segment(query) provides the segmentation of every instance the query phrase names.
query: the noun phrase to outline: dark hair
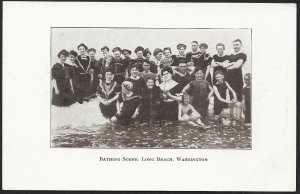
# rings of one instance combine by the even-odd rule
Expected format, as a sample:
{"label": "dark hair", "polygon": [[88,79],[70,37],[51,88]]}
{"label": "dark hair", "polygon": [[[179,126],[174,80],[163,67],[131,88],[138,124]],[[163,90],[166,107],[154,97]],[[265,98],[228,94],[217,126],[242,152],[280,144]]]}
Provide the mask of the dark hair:
{"label": "dark hair", "polygon": [[215,77],[217,74],[225,75],[224,74],[221,70],[217,70],[215,73]]}
{"label": "dark hair", "polygon": [[122,53],[122,49],[120,47],[116,47],[114,48],[113,48],[112,52],[120,51],[118,52]]}
{"label": "dark hair", "polygon": [[165,52],[167,50],[171,51],[169,52],[172,53],[172,52],[170,47],[166,47],[162,50]]}
{"label": "dark hair", "polygon": [[235,42],[240,42],[241,45],[242,43],[243,42],[239,39],[236,39],[232,41]]}
{"label": "dark hair", "polygon": [[112,72],[110,73],[114,74],[114,72],[112,68],[108,68],[104,70],[104,75],[108,72]]}
{"label": "dark hair", "polygon": [[131,55],[131,51],[127,49],[123,49],[122,52],[122,53],[124,56],[124,52],[128,52],[129,54],[130,55]]}
{"label": "dark hair", "polygon": [[138,51],[142,51],[143,53],[144,49],[144,48],[140,46],[139,46],[135,49],[135,53],[140,52]]}
{"label": "dark hair", "polygon": [[185,47],[183,48],[186,49],[186,45],[185,44],[181,44],[181,43],[177,45],[177,47],[178,51],[181,47]]}
{"label": "dark hair", "polygon": [[80,43],[77,47],[78,51],[81,46],[85,48],[85,50],[88,50],[88,48],[84,43]]}
{"label": "dark hair", "polygon": [[109,50],[110,49],[106,46],[104,46],[101,48],[101,52],[102,51],[106,49],[108,52]]}
{"label": "dark hair", "polygon": [[198,46],[198,42],[197,41],[193,41],[190,43],[196,43]]}
{"label": "dark hair", "polygon": [[92,52],[96,53],[96,49],[92,48],[89,48],[87,51],[87,53]]}
{"label": "dark hair", "polygon": [[147,77],[145,80],[145,83],[149,82],[147,81],[149,80],[153,80],[155,84],[156,79],[151,77]]}
{"label": "dark hair", "polygon": [[79,56],[78,55],[78,53],[76,51],[72,50],[69,52],[69,55],[71,55],[75,57]]}
{"label": "dark hair", "polygon": [[222,46],[224,49],[225,51],[225,45],[222,43],[217,43],[216,48],[219,46]]}
{"label": "dark hair", "polygon": [[207,49],[208,47],[209,46],[205,43],[201,43],[199,46],[199,48],[205,47],[203,48]]}
{"label": "dark hair", "polygon": [[159,48],[156,48],[153,53],[154,57],[155,56],[159,53],[164,51],[163,50]]}
{"label": "dark hair", "polygon": [[129,72],[130,72],[132,68],[136,68],[139,69],[139,67],[138,63],[134,63],[128,66],[130,67],[128,68]]}
{"label": "dark hair", "polygon": [[167,66],[165,67],[163,67],[161,71],[161,75],[163,75],[164,72],[167,71],[171,74],[173,74],[173,71],[171,67]]}
{"label": "dark hair", "polygon": [[62,49],[57,55],[59,59],[61,56],[62,55],[64,55],[68,57],[69,56],[69,52],[64,49]]}
{"label": "dark hair", "polygon": [[251,80],[251,74],[250,73],[247,73],[243,76],[245,77],[249,77]]}
{"label": "dark hair", "polygon": [[204,74],[203,68],[202,70],[200,67],[196,67],[193,72],[193,74],[195,74],[199,71],[200,71]]}
{"label": "dark hair", "polygon": [[184,96],[188,96],[191,102],[192,96],[190,95],[186,92],[184,93],[183,93],[181,101],[182,104],[184,100]]}
{"label": "dark hair", "polygon": [[151,55],[151,53],[149,49],[147,47],[144,51],[143,49],[143,56],[146,57],[148,53],[149,54]]}

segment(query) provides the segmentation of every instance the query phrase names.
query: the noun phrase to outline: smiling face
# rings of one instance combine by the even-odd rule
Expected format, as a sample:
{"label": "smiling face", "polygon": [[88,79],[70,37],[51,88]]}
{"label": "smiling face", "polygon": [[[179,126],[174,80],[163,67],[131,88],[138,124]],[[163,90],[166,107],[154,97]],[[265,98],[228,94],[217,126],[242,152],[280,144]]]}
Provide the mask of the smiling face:
{"label": "smiling face", "polygon": [[242,44],[238,41],[234,41],[236,42],[233,42],[233,47],[235,52],[239,52],[241,48]]}
{"label": "smiling face", "polygon": [[139,72],[137,68],[135,67],[133,67],[130,71],[130,72],[133,77],[137,77]]}
{"label": "smiling face", "polygon": [[222,46],[217,46],[216,49],[219,55],[222,56],[224,52],[224,47]]}
{"label": "smiling face", "polygon": [[89,56],[92,60],[95,59],[95,53],[92,51],[91,50],[88,54]]}
{"label": "smiling face", "polygon": [[73,63],[75,63],[76,57],[72,55],[70,55],[70,61]]}
{"label": "smiling face", "polygon": [[194,42],[192,44],[191,42],[191,47],[193,52],[196,52],[198,48],[198,44]]}
{"label": "smiling face", "polygon": [[146,85],[148,89],[152,89],[153,88],[155,84],[154,80],[150,79],[148,79],[146,83]]}
{"label": "smiling face", "polygon": [[138,58],[143,58],[143,51],[139,51],[136,53],[137,57]]}
{"label": "smiling face", "polygon": [[78,50],[79,50],[80,55],[85,55],[86,51],[85,47],[81,46],[80,46]]}
{"label": "smiling face", "polygon": [[121,57],[121,52],[118,50],[114,52],[114,57],[118,59]]}
{"label": "smiling face", "polygon": [[224,75],[222,74],[216,74],[215,77],[217,82],[219,83],[223,83]]}
{"label": "smiling face", "polygon": [[204,76],[204,73],[200,70],[196,72],[195,75],[196,80],[200,81],[203,80]]}
{"label": "smiling face", "polygon": [[185,48],[183,47],[181,47],[178,49],[179,55],[184,55],[185,51]]}
{"label": "smiling face", "polygon": [[61,54],[60,57],[60,61],[61,63],[65,63],[65,62],[67,58],[67,56],[63,54]]}
{"label": "smiling face", "polygon": [[164,53],[165,57],[170,58],[171,56],[171,51],[169,50],[165,50]]}

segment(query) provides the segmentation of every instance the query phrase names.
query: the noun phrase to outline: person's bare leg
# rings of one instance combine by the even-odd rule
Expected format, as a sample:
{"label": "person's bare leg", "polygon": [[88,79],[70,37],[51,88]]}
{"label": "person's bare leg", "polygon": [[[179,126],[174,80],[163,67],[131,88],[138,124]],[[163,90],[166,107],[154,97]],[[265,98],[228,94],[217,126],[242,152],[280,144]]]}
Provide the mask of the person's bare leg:
{"label": "person's bare leg", "polygon": [[240,102],[236,102],[236,119],[238,124],[241,124],[241,120],[242,108],[242,103]]}

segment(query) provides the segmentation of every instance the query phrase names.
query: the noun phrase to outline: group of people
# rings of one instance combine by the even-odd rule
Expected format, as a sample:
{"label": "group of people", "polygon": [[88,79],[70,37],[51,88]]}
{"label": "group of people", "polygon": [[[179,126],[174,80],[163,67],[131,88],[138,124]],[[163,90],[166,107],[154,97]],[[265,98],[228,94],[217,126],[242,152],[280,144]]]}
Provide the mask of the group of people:
{"label": "group of people", "polygon": [[[162,49],[156,48],[153,52],[153,60],[151,51],[140,46],[135,49],[136,58],[132,60],[130,50],[117,47],[112,49],[112,55],[107,45],[101,48],[103,57],[98,60],[95,59],[96,49],[87,47],[83,42],[77,46],[79,54],[73,50],[69,52],[63,49],[57,55],[60,61],[52,66],[52,81],[53,89],[52,104],[58,106],[69,106],[76,102],[82,103],[93,98],[99,97],[99,107],[103,116],[110,119],[111,123],[128,124],[137,122],[144,123],[151,123],[159,121],[178,121],[184,124],[206,127],[204,120],[208,117],[208,107],[210,98],[214,96],[214,118],[224,124],[241,124],[241,116],[243,111],[245,116],[245,124],[251,124],[251,83],[251,76],[248,72],[243,78],[242,68],[247,58],[246,54],[241,51],[242,43],[241,39],[235,39],[233,43],[234,54],[224,55],[225,45],[221,43],[216,44],[217,54],[211,56],[207,51],[208,46],[205,42],[200,44],[196,41],[191,41],[191,52],[186,52],[187,45],[183,44],[177,44],[178,54],[173,56],[170,46]],[[69,56],[70,63],[65,63]],[[223,114],[229,109],[230,114]],[[232,113],[235,108],[235,117]]]}

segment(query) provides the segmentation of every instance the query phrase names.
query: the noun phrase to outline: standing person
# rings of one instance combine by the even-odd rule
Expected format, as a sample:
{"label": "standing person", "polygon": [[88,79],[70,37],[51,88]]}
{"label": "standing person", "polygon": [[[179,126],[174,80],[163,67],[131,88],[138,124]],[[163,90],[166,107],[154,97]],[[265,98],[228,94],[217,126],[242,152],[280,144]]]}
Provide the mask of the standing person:
{"label": "standing person", "polygon": [[114,71],[115,69],[112,56],[108,56],[105,61],[105,64],[101,65],[100,68],[100,73],[99,77],[103,80],[104,80],[104,72],[108,69],[112,69]]}
{"label": "standing person", "polygon": [[98,76],[100,72],[100,68],[99,61],[95,59],[95,57],[96,49],[92,48],[90,48],[87,50],[88,56],[89,56],[91,61],[90,60],[91,69],[92,75],[91,73],[92,79],[91,77],[93,84],[92,83],[91,93],[95,93],[97,91],[97,87],[99,83],[99,79],[96,77]]}
{"label": "standing person", "polygon": [[234,54],[229,55],[229,63],[223,66],[225,68],[228,70],[227,79],[228,83],[236,93],[237,97],[236,110],[236,118],[239,123],[237,124],[240,124],[242,111],[242,103],[241,105],[243,90],[243,82],[242,67],[245,62],[247,59],[247,57],[245,53],[241,52],[242,42],[240,39],[237,39],[233,41]]}
{"label": "standing person", "polygon": [[121,53],[122,51],[120,47],[115,47],[112,51],[114,55],[114,80],[119,84],[121,84],[125,79],[125,71],[127,67],[127,64],[125,60],[121,58]]}
{"label": "standing person", "polygon": [[141,98],[140,115],[140,119],[141,123],[150,122],[150,124],[151,124],[159,119],[159,111],[158,113],[160,102],[160,92],[158,87],[154,85],[156,80],[150,77],[149,77],[145,80],[146,84],[146,88],[143,90]]}
{"label": "standing person", "polygon": [[143,72],[142,72],[138,75],[145,80],[143,81],[145,81],[149,78],[151,78],[155,80],[156,80],[157,76],[156,74],[150,71],[150,65],[148,61],[144,61],[143,66]]}
{"label": "standing person", "polygon": [[204,72],[205,76],[204,79],[206,79],[210,82],[211,82],[209,74],[209,70],[211,70],[207,67],[210,66],[212,59],[209,53],[207,53],[208,45],[205,43],[201,43],[199,46],[201,54],[200,58],[199,59],[199,65],[200,69]]}
{"label": "standing person", "polygon": [[139,72],[140,73],[138,69],[139,64],[133,64],[129,66],[130,76],[125,80],[130,82],[134,85],[133,86],[132,92],[136,95],[142,96],[141,95],[142,91],[145,87],[145,84],[144,79],[139,76]]}
{"label": "standing person", "polygon": [[164,51],[163,54],[164,52],[164,57],[161,61],[161,67],[160,65],[159,70],[164,67],[169,66],[171,66],[173,64],[174,60],[172,57],[172,51],[170,47],[166,47],[162,50]]}
{"label": "standing person", "polygon": [[122,91],[119,95],[117,102],[117,111],[116,115],[111,118],[111,122],[116,123],[122,124],[123,125],[127,125],[133,123],[137,119],[139,115],[140,99],[132,90],[133,89],[133,85],[132,83],[128,81],[124,81],[122,84]]}
{"label": "standing person", "polygon": [[174,55],[172,56],[174,61],[173,62],[171,66],[173,67],[177,67],[178,66],[180,61],[185,61],[186,64],[188,61],[186,54],[185,55],[186,45],[184,44],[178,44],[177,47],[178,51],[178,55],[174,56]]}
{"label": "standing person", "polygon": [[153,53],[154,57],[154,60],[153,61],[155,65],[155,71],[153,71],[153,73],[157,73],[160,69],[162,65],[161,60],[162,60],[163,50],[159,48],[156,48]]}
{"label": "standing person", "polygon": [[201,120],[201,116],[190,103],[190,97],[187,93],[183,94],[181,104],[180,102],[179,107],[178,118],[179,122],[184,124],[186,123],[193,126],[200,126],[206,128],[206,127]]}
{"label": "standing person", "polygon": [[129,73],[128,69],[129,65],[133,64],[133,61],[135,60],[131,59],[130,54],[131,56],[131,51],[127,49],[123,49],[122,52],[122,53],[124,56],[124,60],[126,64],[127,69],[126,67],[125,72],[125,78],[128,78],[129,77]]}
{"label": "standing person", "polygon": [[76,75],[78,76],[78,80],[77,84],[78,84],[77,92],[76,96],[79,103],[83,103],[83,99],[84,100],[88,101],[91,93],[92,83],[92,75],[93,73],[91,69],[91,61],[90,57],[86,55],[86,52],[88,48],[85,44],[82,43],[78,45],[79,54],[80,54],[76,59],[77,71]]}
{"label": "standing person", "polygon": [[112,80],[113,76],[113,70],[111,69],[107,69],[104,74],[105,76],[105,80],[101,80],[101,78],[97,88],[97,93],[100,97],[99,96],[100,101],[99,106],[100,110],[104,117],[109,118],[110,118],[116,114],[117,113],[116,102],[120,92],[120,85],[116,82]]}
{"label": "standing person", "polygon": [[172,78],[173,71],[171,67],[164,67],[161,71],[162,78],[162,82],[159,86],[160,89],[162,94],[162,100],[160,106],[160,120],[174,121],[178,120],[178,102],[180,102],[180,97],[176,96],[181,92],[180,89],[180,85],[175,81]]}
{"label": "standing person", "polygon": [[[215,74],[216,82],[213,87],[214,93],[215,93],[214,102],[214,111],[215,119],[217,120],[221,120],[222,124],[224,125],[228,125],[231,123],[230,119],[227,115],[227,118],[224,113],[225,109],[229,108],[232,109],[237,101],[236,97],[236,93],[226,81],[224,81],[224,75],[222,71],[217,71]],[[232,94],[233,98],[232,100],[227,100],[226,96],[229,91]],[[230,114],[231,120],[232,118],[232,114]]]}
{"label": "standing person", "polygon": [[172,77],[174,81],[178,82],[180,85],[180,90],[182,90],[191,80],[191,76],[188,72],[187,67],[187,63],[186,65],[185,61],[181,61],[183,62],[180,62],[178,67],[178,71],[174,71],[174,73]]}
{"label": "standing person", "polygon": [[216,83],[215,75],[214,77],[216,71],[222,71],[224,75],[224,79],[226,82],[227,78],[227,69],[224,68],[223,65],[228,63],[229,61],[229,56],[224,54],[225,46],[223,43],[219,43],[216,45],[216,49],[218,54],[213,55],[212,61],[210,66],[208,67],[212,69],[209,71],[211,76],[212,84]]}
{"label": "standing person", "polygon": [[245,125],[251,125],[251,75],[252,74],[248,73],[246,75],[245,73],[244,79],[245,83],[245,87],[243,89],[243,104],[242,102],[243,106],[243,110],[245,117]]}
{"label": "standing person", "polygon": [[143,51],[143,55],[145,58],[145,62],[146,60],[149,65],[150,63],[150,71],[154,73],[157,73],[157,70],[155,62],[154,63],[151,59],[151,54],[152,54],[148,48],[147,48]]}
{"label": "standing person", "polygon": [[187,93],[191,95],[193,98],[192,104],[197,111],[198,112],[199,112],[202,117],[202,118],[206,118],[207,116],[209,101],[213,93],[213,89],[212,88],[209,84],[204,78],[204,74],[203,69],[202,71],[200,67],[196,67],[194,71],[195,79],[196,80],[192,81],[187,85],[186,85],[182,91],[183,93]]}
{"label": "standing person", "polygon": [[60,60],[60,63],[58,63],[54,64],[51,70],[53,88],[52,93],[52,105],[64,107],[62,106],[69,106],[75,102],[74,99],[74,91],[72,79],[74,75],[74,71],[73,67],[65,63],[66,60],[69,55],[69,53],[64,49],[63,49],[57,55]]}
{"label": "standing person", "polygon": [[69,52],[69,56],[70,64],[73,68],[74,75],[72,79],[73,86],[74,92],[74,99],[77,99],[76,95],[77,93],[78,83],[77,85],[78,80],[78,76],[76,74],[77,70],[78,72],[77,68],[78,68],[76,63],[76,59],[78,55],[78,53],[76,51],[72,50]]}
{"label": "standing person", "polygon": [[140,46],[138,46],[135,50],[136,55],[137,57],[134,61],[134,63],[138,65],[138,69],[141,73],[143,71],[142,67],[144,60],[143,56],[144,48]]}
{"label": "standing person", "polygon": [[187,58],[189,66],[200,67],[200,59],[201,53],[198,49],[198,42],[196,41],[192,41],[191,44],[191,52],[188,52],[187,54]]}

